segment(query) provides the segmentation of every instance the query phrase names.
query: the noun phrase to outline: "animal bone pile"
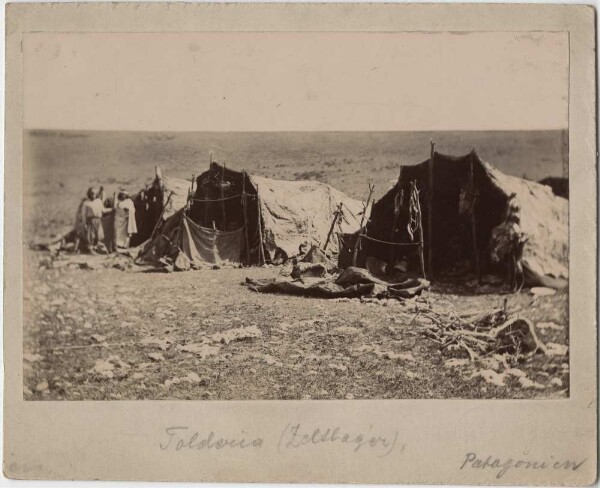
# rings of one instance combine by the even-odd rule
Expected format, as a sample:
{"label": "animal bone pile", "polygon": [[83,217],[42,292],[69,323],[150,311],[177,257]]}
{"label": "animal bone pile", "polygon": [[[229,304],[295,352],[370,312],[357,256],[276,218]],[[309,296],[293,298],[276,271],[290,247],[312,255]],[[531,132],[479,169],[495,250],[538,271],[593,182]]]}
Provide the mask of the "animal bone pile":
{"label": "animal bone pile", "polygon": [[494,354],[531,355],[537,352],[547,353],[543,343],[538,339],[532,322],[528,319],[516,316],[509,317],[506,311],[502,309],[460,315],[451,310],[449,314],[447,310],[442,313],[430,308],[420,308],[418,313],[427,316],[432,322],[423,333],[429,339],[439,344],[441,350],[454,351],[461,350],[467,353],[472,362],[480,357]]}

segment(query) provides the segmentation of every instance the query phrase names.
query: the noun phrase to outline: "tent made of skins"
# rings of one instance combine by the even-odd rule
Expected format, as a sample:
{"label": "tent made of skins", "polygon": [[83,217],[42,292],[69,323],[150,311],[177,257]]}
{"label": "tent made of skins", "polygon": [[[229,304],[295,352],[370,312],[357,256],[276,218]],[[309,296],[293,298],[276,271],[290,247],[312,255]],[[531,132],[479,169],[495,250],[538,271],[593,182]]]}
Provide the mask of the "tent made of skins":
{"label": "tent made of skins", "polygon": [[[163,221],[153,239],[144,248],[139,257],[140,262],[164,262],[167,257],[180,269],[210,265],[253,265],[282,261],[298,254],[302,245],[324,245],[332,227],[337,212],[341,207],[342,213],[336,221],[333,229],[334,233],[352,233],[359,229],[363,203],[352,198],[326,184],[315,181],[287,181],[270,179],[227,168],[223,165],[212,162],[208,170],[198,176],[184,206]],[[336,252],[338,244],[337,239],[331,235],[329,251]]]}
{"label": "tent made of skins", "polygon": [[145,188],[136,194],[133,198],[136,211],[136,220],[138,232],[131,237],[131,246],[137,246],[147,241],[158,228],[163,223],[186,205],[191,186],[191,181],[163,175],[159,166],[155,168],[155,177],[147,184]]}
{"label": "tent made of skins", "polygon": [[[409,233],[409,195],[412,181],[417,183],[422,219],[424,260],[429,278],[459,276],[458,263],[468,263],[470,271],[501,276],[507,271],[493,256],[498,242],[491,237],[508,224],[508,207],[518,214],[520,231],[525,238],[522,259],[525,283],[560,288],[566,286],[568,281],[568,200],[554,194],[549,186],[505,174],[482,160],[474,151],[466,155],[455,157],[433,152],[433,158],[412,166],[402,166],[397,183],[378,201],[373,204],[370,218],[364,229],[359,248],[357,265],[364,266],[368,258],[372,257],[390,264],[404,263],[416,273],[420,270],[418,246],[391,245],[386,243],[414,243],[418,237]],[[353,251],[358,234],[340,236],[339,266],[343,268],[352,264]]]}

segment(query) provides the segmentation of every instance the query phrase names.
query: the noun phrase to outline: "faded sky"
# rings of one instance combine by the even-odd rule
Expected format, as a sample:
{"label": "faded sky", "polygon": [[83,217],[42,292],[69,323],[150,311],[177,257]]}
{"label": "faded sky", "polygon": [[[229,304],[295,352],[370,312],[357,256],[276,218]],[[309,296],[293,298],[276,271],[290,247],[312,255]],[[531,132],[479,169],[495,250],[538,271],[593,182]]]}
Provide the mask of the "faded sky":
{"label": "faded sky", "polygon": [[236,33],[134,34],[26,34],[24,38],[24,128],[95,130],[216,131],[339,130],[452,130],[551,129],[567,127],[568,87],[568,37],[566,33]]}

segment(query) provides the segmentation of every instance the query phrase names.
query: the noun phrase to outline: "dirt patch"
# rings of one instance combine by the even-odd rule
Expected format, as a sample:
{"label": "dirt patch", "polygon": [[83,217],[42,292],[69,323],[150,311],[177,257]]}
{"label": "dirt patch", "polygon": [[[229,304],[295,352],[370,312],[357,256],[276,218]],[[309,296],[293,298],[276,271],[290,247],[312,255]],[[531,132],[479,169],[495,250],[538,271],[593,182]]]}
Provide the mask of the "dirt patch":
{"label": "dirt patch", "polygon": [[[509,309],[523,309],[522,316],[541,326],[536,329],[541,340],[552,345],[553,354],[538,354],[520,363],[504,365],[498,358],[474,366],[458,351],[444,351],[422,334],[433,325],[424,314],[416,315],[417,304],[410,300],[326,300],[255,293],[240,285],[246,277],[269,278],[276,276],[279,268],[262,268],[203,270],[169,274],[135,273],[100,266],[96,269],[50,268],[38,267],[42,254],[26,251],[24,349],[24,398],[36,400],[177,399],[323,399],[368,398],[556,398],[568,396],[569,381],[567,293],[562,291],[532,300],[532,294],[505,295],[497,292],[472,296],[439,291],[434,287],[418,306],[426,306],[428,299],[440,306],[446,301],[461,313],[501,307],[506,298]],[[517,369],[524,374],[511,374]]]}

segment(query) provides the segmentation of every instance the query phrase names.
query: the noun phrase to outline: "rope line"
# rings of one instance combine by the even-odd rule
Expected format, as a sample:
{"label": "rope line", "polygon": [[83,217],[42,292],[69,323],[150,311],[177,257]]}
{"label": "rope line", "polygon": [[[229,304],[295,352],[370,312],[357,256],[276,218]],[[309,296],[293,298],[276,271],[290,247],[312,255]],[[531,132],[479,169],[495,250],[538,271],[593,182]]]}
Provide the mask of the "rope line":
{"label": "rope line", "polygon": [[361,234],[358,238],[364,238],[368,240],[384,244],[396,246],[417,246],[423,244],[423,242],[422,241],[410,243],[398,243],[386,241],[381,240],[370,237],[365,234]]}
{"label": "rope line", "polygon": [[245,196],[251,198],[255,198],[255,196],[247,193],[242,193],[228,197],[221,198],[215,199],[200,199],[192,198],[188,199],[191,201],[200,202],[219,202],[233,199]]}

